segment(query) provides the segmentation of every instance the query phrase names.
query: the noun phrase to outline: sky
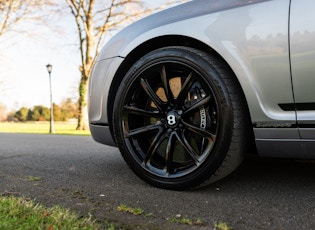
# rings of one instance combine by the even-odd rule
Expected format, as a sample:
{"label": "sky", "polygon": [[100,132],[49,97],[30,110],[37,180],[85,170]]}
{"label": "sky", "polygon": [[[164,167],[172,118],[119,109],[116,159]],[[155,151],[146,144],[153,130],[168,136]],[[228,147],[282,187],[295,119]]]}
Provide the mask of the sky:
{"label": "sky", "polygon": [[[7,107],[8,112],[19,109],[23,107],[32,108],[36,105],[50,106],[49,76],[46,66],[48,64],[53,65],[51,75],[53,102],[57,104],[68,98],[75,100],[78,98],[78,87],[80,79],[79,64],[80,66],[80,55],[77,44],[77,33],[73,18],[69,15],[62,18],[54,18],[52,30],[49,26],[37,25],[23,25],[23,30],[29,31],[31,35],[23,33],[16,33],[0,38],[0,103]],[[149,2],[153,5],[163,4],[164,0],[154,0]]]}
{"label": "sky", "polygon": [[46,67],[47,63],[53,66],[51,75],[53,100],[57,104],[67,98],[77,98],[77,91],[80,74],[78,69],[80,64],[78,48],[76,45],[75,27],[71,17],[66,17],[61,20],[56,20],[52,27],[40,25],[36,26],[32,25],[23,25],[23,30],[32,31],[29,33],[21,32],[13,34],[9,33],[4,37],[0,37],[0,103],[5,105],[10,110],[14,110],[23,107],[31,108],[35,105],[43,105],[49,107],[50,105],[49,76]]}

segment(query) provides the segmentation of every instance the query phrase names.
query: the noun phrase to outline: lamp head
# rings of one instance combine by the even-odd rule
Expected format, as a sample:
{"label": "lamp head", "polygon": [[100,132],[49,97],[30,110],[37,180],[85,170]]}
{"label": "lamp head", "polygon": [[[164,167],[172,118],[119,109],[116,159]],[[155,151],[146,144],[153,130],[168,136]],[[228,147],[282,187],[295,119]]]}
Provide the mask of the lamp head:
{"label": "lamp head", "polygon": [[51,64],[47,64],[46,67],[49,74],[51,73],[52,69],[52,65]]}

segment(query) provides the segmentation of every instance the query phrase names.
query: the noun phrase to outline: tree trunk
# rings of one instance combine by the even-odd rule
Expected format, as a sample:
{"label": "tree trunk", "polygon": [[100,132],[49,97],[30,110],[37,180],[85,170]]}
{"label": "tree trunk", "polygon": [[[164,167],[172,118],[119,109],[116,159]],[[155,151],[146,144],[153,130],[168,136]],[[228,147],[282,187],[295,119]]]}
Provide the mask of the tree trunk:
{"label": "tree trunk", "polygon": [[[79,103],[78,101],[79,106],[78,110],[79,110],[78,122],[77,126],[77,130],[88,130],[89,128],[88,119],[87,100],[87,93],[88,83],[88,79],[86,76],[82,76],[80,83],[79,90]],[[82,75],[85,75],[83,72]]]}

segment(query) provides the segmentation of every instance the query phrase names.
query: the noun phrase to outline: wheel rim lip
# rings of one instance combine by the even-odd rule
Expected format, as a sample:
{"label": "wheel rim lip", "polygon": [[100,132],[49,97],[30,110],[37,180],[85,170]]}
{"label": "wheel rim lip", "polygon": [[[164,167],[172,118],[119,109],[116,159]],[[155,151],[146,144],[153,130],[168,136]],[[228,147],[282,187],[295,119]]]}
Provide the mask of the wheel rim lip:
{"label": "wheel rim lip", "polygon": [[[212,144],[207,146],[201,155],[198,164],[186,164],[187,168],[182,170],[178,172],[167,173],[164,169],[158,168],[149,162],[144,163],[143,156],[146,152],[138,153],[134,150],[137,149],[143,151],[137,139],[129,138],[124,138],[124,142],[132,156],[132,160],[135,160],[141,168],[153,175],[157,176],[157,177],[166,179],[171,178],[178,178],[183,177],[192,173],[204,163],[206,159],[211,158],[211,152],[213,154],[216,143],[215,139]],[[217,122],[215,126],[215,134],[218,135],[219,133],[220,121],[219,122],[220,108],[218,105],[217,97],[213,86],[210,81],[205,80],[207,74],[202,72],[200,68],[196,67],[195,63],[188,63],[181,60],[172,60],[171,62],[168,60],[154,60],[148,63],[137,73],[135,79],[128,85],[128,91],[127,95],[133,94],[134,96],[140,76],[144,75],[148,72],[153,72],[161,66],[164,65],[169,65],[180,66],[184,69],[188,69],[194,73],[197,82],[201,82],[207,85],[207,89],[213,97],[214,102],[212,108],[214,108],[217,115]],[[182,120],[182,116],[178,117],[176,126],[168,125],[167,127],[170,133],[175,132],[182,130],[178,127]],[[167,120],[167,115],[180,111],[176,104],[171,110],[166,113],[164,120]],[[125,112],[121,112],[123,113],[123,121],[122,121],[124,129],[126,128],[126,123],[129,127],[129,123],[126,118],[128,117]],[[126,105],[126,96],[123,101]],[[134,89],[132,93],[130,93],[130,89]]]}

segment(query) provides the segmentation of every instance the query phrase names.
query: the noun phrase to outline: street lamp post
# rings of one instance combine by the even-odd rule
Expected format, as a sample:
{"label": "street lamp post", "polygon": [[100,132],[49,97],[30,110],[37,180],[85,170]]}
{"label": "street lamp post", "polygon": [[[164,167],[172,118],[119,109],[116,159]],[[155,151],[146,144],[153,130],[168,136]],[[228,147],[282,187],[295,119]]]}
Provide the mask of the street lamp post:
{"label": "street lamp post", "polygon": [[53,108],[52,95],[51,78],[52,66],[51,64],[47,64],[46,67],[49,74],[49,78],[50,92],[50,128],[49,133],[54,133],[54,125]]}

